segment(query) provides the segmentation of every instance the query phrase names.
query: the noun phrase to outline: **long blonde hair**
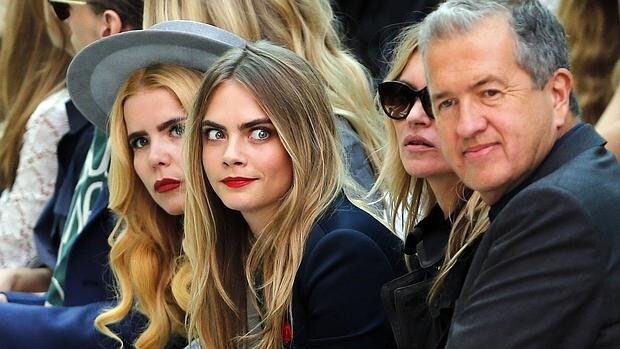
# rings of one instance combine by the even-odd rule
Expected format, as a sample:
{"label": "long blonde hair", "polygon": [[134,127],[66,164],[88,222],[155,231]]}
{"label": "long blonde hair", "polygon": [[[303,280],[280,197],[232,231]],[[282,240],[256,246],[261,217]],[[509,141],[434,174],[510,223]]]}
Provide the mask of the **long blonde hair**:
{"label": "long blonde hair", "polygon": [[[410,232],[422,217],[426,216],[436,202],[436,198],[427,180],[409,175],[405,169],[399,155],[399,143],[395,128],[390,118],[384,117],[387,131],[387,143],[384,162],[374,189],[376,191],[384,188],[389,196],[388,207],[391,217],[391,222],[394,226],[400,215],[405,215],[404,220],[405,232]],[[450,216],[454,220],[443,263],[431,289],[430,299],[436,296],[448,273],[458,260],[462,254],[488,227],[488,206],[482,200],[479,194],[471,191],[460,182],[454,189],[454,197],[461,202],[456,206],[458,211]],[[415,24],[403,29],[395,40],[390,67],[385,82],[398,79],[408,64],[412,55],[416,53],[418,48],[419,25]]]}
{"label": "long blonde hair", "polygon": [[140,335],[134,344],[136,348],[164,347],[173,333],[185,336],[184,325],[185,312],[176,304],[172,296],[171,282],[177,266],[177,259],[181,254],[181,244],[183,233],[180,217],[171,216],[156,204],[135,172],[133,165],[133,153],[129,146],[124,118],[123,105],[128,98],[142,91],[150,89],[165,88],[175,95],[185,110],[191,110],[194,94],[200,84],[202,74],[194,70],[170,64],[159,64],[135,71],[122,86],[119,91],[112,109],[110,123],[111,161],[109,176],[110,200],[110,207],[118,217],[118,221],[109,239],[111,245],[110,264],[117,281],[119,302],[114,307],[97,316],[95,323],[98,329],[109,336],[118,339],[107,326],[121,321],[135,307],[148,318],[148,325]]}
{"label": "long blonde hair", "polygon": [[617,0],[582,1],[578,0],[561,0],[558,9],[558,16],[566,31],[568,44],[570,49],[570,65],[574,77],[575,89],[582,112],[582,120],[592,124],[596,124],[612,97],[617,86],[612,80],[612,72],[620,57],[620,41],[615,39],[620,31],[619,5]]}
{"label": "long blonde hair", "polygon": [[[186,142],[187,198],[186,204],[184,249],[191,264],[191,283],[188,300],[189,332],[190,338],[198,336],[203,348],[233,349],[249,338],[246,320],[246,295],[248,291],[257,299],[259,291],[264,297],[260,307],[255,304],[260,314],[263,329],[258,336],[258,348],[281,348],[283,344],[281,330],[284,319],[291,316],[294,280],[303,255],[305,243],[313,225],[342,190],[345,176],[334,118],[320,76],[311,66],[292,52],[265,42],[260,42],[241,49],[232,49],[210,69],[201,87],[189,120]],[[217,196],[206,178],[201,160],[203,151],[201,123],[215,89],[223,82],[232,79],[241,84],[253,95],[265,114],[269,116],[292,163],[294,179],[289,190],[282,199],[278,210],[261,232],[252,234],[239,212],[227,208]],[[174,294],[188,292],[185,288],[179,287]],[[258,274],[262,281],[255,285]]]}
{"label": "long blonde hair", "polygon": [[10,1],[5,16],[6,21],[0,54],[0,119],[5,120],[4,134],[0,140],[0,188],[10,188],[15,180],[22,140],[28,120],[39,104],[47,97],[63,87],[67,68],[71,59],[67,48],[69,44],[66,29],[49,11],[49,4],[44,0]]}
{"label": "long blonde hair", "polygon": [[291,50],[307,60],[319,73],[326,82],[327,93],[335,114],[342,116],[348,121],[359,136],[375,172],[380,168],[381,158],[377,153],[383,142],[382,126],[374,111],[370,84],[367,71],[344,47],[338,34],[339,25],[333,13],[329,0],[175,0],[145,0],[144,28],[161,21],[176,19],[188,19],[211,24],[234,33],[250,41],[268,40]]}

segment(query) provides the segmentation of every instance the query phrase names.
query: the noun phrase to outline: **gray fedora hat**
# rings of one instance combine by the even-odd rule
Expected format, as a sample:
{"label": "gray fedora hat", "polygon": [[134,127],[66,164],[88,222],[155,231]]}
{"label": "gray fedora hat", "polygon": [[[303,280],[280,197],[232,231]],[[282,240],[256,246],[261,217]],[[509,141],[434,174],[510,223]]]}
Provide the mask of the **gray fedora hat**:
{"label": "gray fedora hat", "polygon": [[234,34],[210,25],[192,21],[176,20],[157,24],[147,29],[126,32],[104,38],[93,43],[82,50],[73,58],[67,73],[67,86],[73,102],[86,118],[98,128],[107,132],[108,117],[119,89],[126,79],[136,70],[160,63],[174,64],[203,71],[207,70],[224,52],[233,47],[244,47],[246,41]]}

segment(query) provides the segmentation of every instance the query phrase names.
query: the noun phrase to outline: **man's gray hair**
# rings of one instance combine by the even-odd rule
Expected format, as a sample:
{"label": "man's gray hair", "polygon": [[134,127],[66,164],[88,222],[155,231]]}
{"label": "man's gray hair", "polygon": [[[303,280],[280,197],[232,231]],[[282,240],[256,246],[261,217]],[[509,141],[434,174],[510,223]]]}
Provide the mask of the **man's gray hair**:
{"label": "man's gray hair", "polygon": [[[469,32],[481,22],[493,17],[502,17],[507,20],[514,35],[516,46],[516,60],[518,65],[528,73],[537,88],[542,88],[557,69],[562,68],[569,69],[569,56],[565,32],[557,17],[547,8],[537,0],[448,0],[442,4],[423,21],[420,30],[419,45],[422,54],[425,58],[429,45],[434,41],[453,38]],[[569,106],[573,115],[578,116],[580,111],[574,91],[571,91]]]}

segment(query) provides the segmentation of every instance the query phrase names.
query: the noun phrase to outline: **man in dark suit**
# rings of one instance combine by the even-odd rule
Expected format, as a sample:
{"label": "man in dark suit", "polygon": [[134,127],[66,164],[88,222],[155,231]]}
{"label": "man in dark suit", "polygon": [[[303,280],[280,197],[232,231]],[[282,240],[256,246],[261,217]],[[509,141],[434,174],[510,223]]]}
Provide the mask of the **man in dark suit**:
{"label": "man in dark suit", "polygon": [[573,78],[570,72],[564,31],[554,15],[536,0],[509,1],[471,0],[449,0],[425,19],[421,32],[421,47],[437,126],[446,158],[465,184],[481,193],[485,201],[491,205],[489,230],[482,237],[458,299],[447,343],[447,348],[620,348],[620,171],[620,167],[613,155],[604,149],[605,141],[588,125],[578,121],[579,110],[572,91]]}

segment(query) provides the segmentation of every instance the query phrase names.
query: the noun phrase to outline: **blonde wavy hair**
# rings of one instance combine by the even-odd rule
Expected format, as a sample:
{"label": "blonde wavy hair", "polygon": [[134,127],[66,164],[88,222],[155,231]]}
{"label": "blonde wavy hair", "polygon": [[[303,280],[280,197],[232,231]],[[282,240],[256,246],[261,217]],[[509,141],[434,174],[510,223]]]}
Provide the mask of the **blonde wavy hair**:
{"label": "blonde wavy hair", "polygon": [[[179,277],[185,282],[192,280],[189,290],[181,283],[175,290],[175,296],[187,300],[189,323],[189,339],[199,337],[203,348],[225,349],[238,347],[241,343],[252,338],[258,340],[258,348],[281,348],[283,344],[281,330],[284,319],[291,317],[294,280],[303,256],[305,243],[313,225],[342,191],[345,178],[333,112],[323,88],[324,82],[311,66],[292,52],[265,42],[259,42],[242,49],[232,49],[210,69],[201,87],[189,119],[186,140],[187,199],[186,204],[184,249],[191,266],[184,270],[192,274]],[[202,162],[203,144],[201,124],[213,93],[223,82],[231,79],[241,84],[252,94],[263,111],[269,116],[292,163],[293,173],[292,185],[281,201],[279,209],[262,230],[253,234],[239,212],[228,209],[216,195],[205,175]],[[246,320],[246,295],[248,291],[256,301],[258,292],[263,296],[261,306],[254,303],[259,312],[263,328],[257,336],[249,336]]]}
{"label": "blonde wavy hair", "polygon": [[39,104],[50,95],[64,87],[66,71],[70,61],[68,33],[62,23],[50,12],[49,5],[45,0],[9,1],[5,18],[6,22],[0,52],[0,119],[5,121],[4,132],[0,141],[0,188],[10,188],[14,183],[19,162],[22,140],[28,120]]}
{"label": "blonde wavy hair", "polygon": [[[374,191],[384,189],[388,196],[387,206],[390,213],[391,223],[394,227],[400,216],[404,221],[405,233],[410,232],[419,221],[428,214],[437,201],[427,180],[409,175],[406,171],[400,158],[399,151],[400,145],[392,120],[384,116],[384,121],[387,132],[387,142],[384,161]],[[489,224],[488,215],[488,206],[482,200],[479,194],[471,191],[460,182],[454,189],[454,198],[461,202],[456,206],[458,211],[450,216],[453,222],[443,264],[432,286],[429,299],[436,296],[447,275],[465,250],[480,236],[485,232]],[[391,62],[385,81],[390,81],[398,79],[406,67],[411,57],[418,49],[419,26],[415,24],[405,28],[395,39]],[[376,98],[377,105],[380,103]]]}
{"label": "blonde wavy hair", "polygon": [[570,65],[574,77],[575,89],[582,112],[582,120],[595,125],[614,94],[617,84],[612,81],[612,73],[620,58],[620,40],[614,39],[620,31],[620,24],[619,5],[617,0],[584,1],[576,0],[561,0],[558,9],[558,16],[565,29],[570,50]]}
{"label": "blonde wavy hair", "polygon": [[172,333],[185,336],[184,324],[185,313],[176,303],[172,295],[171,283],[177,267],[177,260],[182,254],[181,244],[183,235],[182,217],[168,215],[152,198],[136,173],[133,166],[133,152],[130,148],[124,118],[124,103],[132,96],[144,90],[164,88],[177,97],[182,107],[187,111],[191,110],[194,95],[200,85],[202,73],[188,68],[167,64],[157,64],[134,72],[121,87],[118,93],[110,115],[110,124],[111,162],[109,175],[110,207],[118,217],[118,221],[109,239],[111,245],[110,264],[117,281],[118,303],[98,316],[95,321],[96,327],[105,334],[121,342],[108,326],[119,322],[135,308],[146,316],[148,324],[134,344],[136,348],[163,348],[169,340]]}
{"label": "blonde wavy hair", "polygon": [[162,21],[177,19],[187,19],[211,24],[234,33],[250,41],[268,40],[289,49],[307,60],[319,73],[326,83],[327,93],[335,114],[343,117],[348,121],[359,136],[373,169],[378,172],[381,162],[381,156],[376,152],[383,144],[383,130],[380,119],[376,117],[372,100],[371,87],[367,71],[342,44],[339,34],[339,25],[328,0],[144,0],[144,28]]}

